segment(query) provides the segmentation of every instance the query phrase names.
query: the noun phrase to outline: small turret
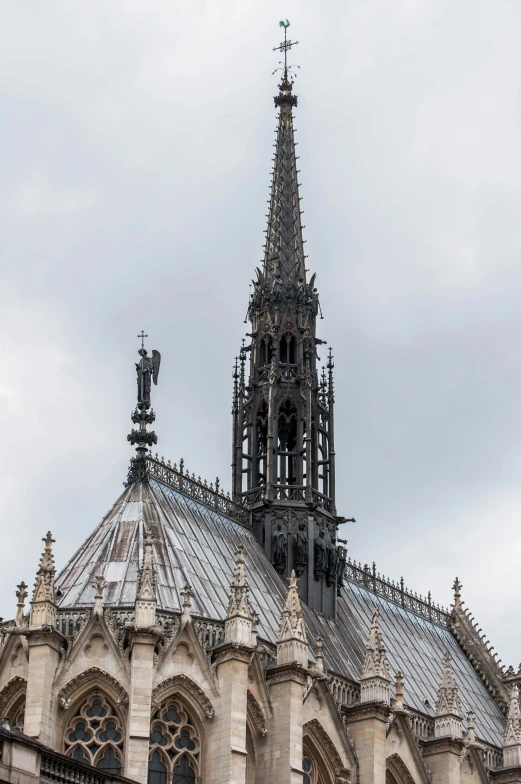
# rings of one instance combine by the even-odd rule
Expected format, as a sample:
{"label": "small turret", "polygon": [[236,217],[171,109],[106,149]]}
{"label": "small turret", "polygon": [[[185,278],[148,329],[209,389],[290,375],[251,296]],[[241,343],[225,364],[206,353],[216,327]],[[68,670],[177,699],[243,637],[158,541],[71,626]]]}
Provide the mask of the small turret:
{"label": "small turret", "polygon": [[384,702],[390,704],[390,684],[389,671],[386,653],[379,627],[379,611],[375,610],[372,617],[371,627],[367,644],[361,681],[361,702]]}
{"label": "small turret", "polygon": [[29,625],[31,629],[39,628],[44,625],[54,626],[56,621],[55,586],[55,572],[54,559],[52,551],[52,544],[55,542],[50,531],[43,539],[45,546],[40,562],[38,571],[36,577],[31,606]]}
{"label": "small turret", "polygon": [[230,596],[225,626],[225,642],[232,642],[250,646],[252,641],[253,618],[248,596],[249,589],[247,583],[245,574],[244,547],[240,544],[236,552],[234,579],[230,587]]}
{"label": "small turret", "polygon": [[521,716],[518,687],[513,685],[510,692],[510,703],[505,732],[503,747],[503,757],[504,767],[512,767],[521,765]]}
{"label": "small turret", "polygon": [[154,626],[155,622],[156,602],[156,581],[153,562],[153,555],[152,551],[153,537],[151,530],[148,526],[145,531],[143,562],[138,574],[138,581],[135,608],[135,622],[137,628],[148,628]]}
{"label": "small turret", "polygon": [[281,623],[277,640],[277,665],[298,662],[302,668],[308,668],[308,644],[302,610],[297,588],[297,578],[293,570],[289,582],[289,589],[284,609],[282,613]]}
{"label": "small turret", "polygon": [[449,653],[446,649],[444,656],[443,672],[436,705],[435,728],[435,738],[450,736],[456,738],[463,738],[461,708],[457,686],[455,682]]}

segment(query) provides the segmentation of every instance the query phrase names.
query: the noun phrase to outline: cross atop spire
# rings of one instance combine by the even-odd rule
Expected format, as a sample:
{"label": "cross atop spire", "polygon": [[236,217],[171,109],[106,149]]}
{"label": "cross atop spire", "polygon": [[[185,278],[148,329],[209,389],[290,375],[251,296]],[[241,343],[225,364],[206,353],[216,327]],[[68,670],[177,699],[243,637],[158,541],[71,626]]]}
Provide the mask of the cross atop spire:
{"label": "cross atop spire", "polygon": [[287,39],[287,29],[290,25],[290,23],[287,19],[284,21],[280,21],[278,25],[284,29],[284,40],[278,47],[274,47],[272,51],[279,51],[284,54],[284,64],[282,68],[282,61],[279,67],[272,73],[276,73],[279,69],[283,71],[282,84],[289,84],[289,77],[291,74],[292,70],[295,66],[288,66],[287,59],[287,53],[291,50],[292,46],[297,45],[298,41],[293,42]]}

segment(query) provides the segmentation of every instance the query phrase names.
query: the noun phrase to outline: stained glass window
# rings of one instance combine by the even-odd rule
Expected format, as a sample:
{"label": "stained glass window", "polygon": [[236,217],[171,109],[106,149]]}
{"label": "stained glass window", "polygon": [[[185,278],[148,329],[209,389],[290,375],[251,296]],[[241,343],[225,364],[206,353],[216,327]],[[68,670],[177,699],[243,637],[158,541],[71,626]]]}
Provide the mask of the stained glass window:
{"label": "stained glass window", "polygon": [[194,784],[199,774],[200,742],[195,726],[188,712],[182,702],[176,698],[170,698],[164,702],[152,717],[150,735],[150,748],[148,784],[166,784],[167,780],[174,784]]}
{"label": "stained glass window", "polygon": [[97,696],[90,697],[76,710],[65,731],[64,736],[65,753],[76,760],[87,763],[101,769],[120,774],[122,770],[123,750],[123,726],[121,720],[113,706],[103,697]]}

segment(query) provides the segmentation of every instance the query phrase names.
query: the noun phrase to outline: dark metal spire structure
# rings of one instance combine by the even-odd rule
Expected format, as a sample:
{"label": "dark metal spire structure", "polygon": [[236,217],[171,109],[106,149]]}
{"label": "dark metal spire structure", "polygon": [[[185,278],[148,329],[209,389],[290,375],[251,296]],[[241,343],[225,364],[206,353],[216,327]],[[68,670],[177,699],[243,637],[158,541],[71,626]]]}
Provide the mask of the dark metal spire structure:
{"label": "dark metal spire structure", "polygon": [[140,358],[139,362],[135,365],[137,373],[137,404],[131,415],[132,422],[137,425],[139,429],[132,429],[131,433],[127,435],[127,440],[133,445],[137,444],[136,448],[137,456],[131,459],[127,481],[127,485],[131,484],[136,481],[146,481],[147,475],[146,456],[148,452],[147,448],[157,443],[157,437],[154,431],[148,431],[146,427],[155,421],[155,413],[151,406],[151,383],[157,384],[161,357],[160,352],[152,350],[152,357],[149,357],[144,345],[144,339],[149,336],[142,331],[137,337],[141,340],[141,347],[138,351]]}
{"label": "dark metal spire structure", "polygon": [[[308,282],[306,272],[293,122],[293,108],[297,106],[287,54],[293,44],[287,37],[288,20],[280,24],[284,29],[284,40],[276,50],[283,51],[282,78],[275,104],[279,111],[263,268],[257,268],[248,310],[251,344],[241,348],[241,370],[234,375],[233,432],[233,499],[250,510],[255,533],[275,568],[282,575],[289,577],[293,568],[301,577],[298,590],[310,607],[335,618],[339,556],[345,557],[336,540],[338,522],[335,505],[335,460],[333,426],[333,362],[330,354],[323,382],[319,379],[317,347],[325,342],[315,337],[320,308],[314,273]],[[246,351],[249,355],[249,376],[244,369]]]}

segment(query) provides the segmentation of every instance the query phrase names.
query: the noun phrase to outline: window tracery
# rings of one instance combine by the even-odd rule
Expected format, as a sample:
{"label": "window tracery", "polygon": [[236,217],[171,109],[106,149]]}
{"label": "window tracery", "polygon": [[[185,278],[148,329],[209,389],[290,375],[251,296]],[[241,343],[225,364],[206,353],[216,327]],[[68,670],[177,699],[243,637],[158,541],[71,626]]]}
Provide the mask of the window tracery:
{"label": "window tracery", "polygon": [[22,700],[18,703],[12,711],[12,717],[10,720],[10,727],[23,732],[24,727],[25,713],[25,709],[26,705],[24,696]]}
{"label": "window tracery", "polygon": [[121,720],[113,706],[100,694],[96,694],[87,699],[79,708],[67,726],[64,736],[65,753],[74,759],[86,763],[115,774],[121,774],[123,757],[123,742],[124,734]]}
{"label": "window tracery", "polygon": [[170,698],[154,713],[151,721],[150,750],[148,773],[148,784],[191,784],[195,784],[200,774],[200,754],[201,746],[197,731],[186,709],[177,698]]}

